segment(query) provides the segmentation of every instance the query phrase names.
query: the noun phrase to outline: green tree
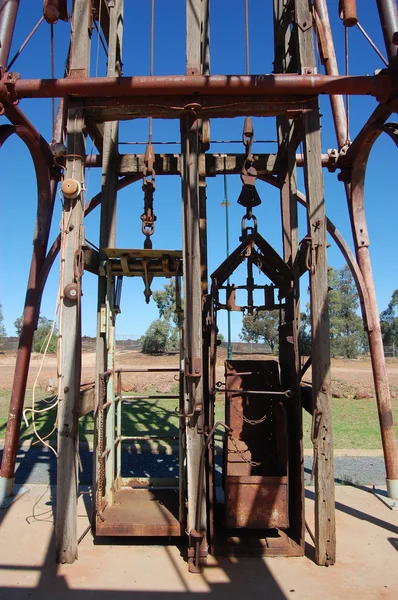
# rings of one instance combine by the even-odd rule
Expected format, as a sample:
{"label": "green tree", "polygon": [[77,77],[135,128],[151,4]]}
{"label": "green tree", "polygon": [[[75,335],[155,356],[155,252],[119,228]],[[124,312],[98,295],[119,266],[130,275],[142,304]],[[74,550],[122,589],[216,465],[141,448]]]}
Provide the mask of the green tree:
{"label": "green tree", "polygon": [[[48,338],[50,334],[53,325],[53,321],[50,320],[43,316],[40,316],[38,322],[38,326],[35,332],[33,342],[33,351],[43,353],[46,347]],[[57,328],[55,325],[48,347],[47,352],[54,353],[57,351],[57,339],[58,335]],[[19,337],[21,334],[23,323],[23,317],[21,316],[14,321],[14,326]]]}
{"label": "green tree", "polygon": [[394,345],[398,346],[398,288],[393,293],[390,301],[386,310],[382,311],[380,315],[380,322],[384,345]]}
{"label": "green tree", "polygon": [[[167,348],[164,349],[163,352],[174,349],[174,350],[179,348],[179,320],[181,317],[181,309],[178,310],[176,302],[176,282],[174,277],[169,283],[164,284],[163,289],[154,291],[152,297],[156,304],[159,312],[159,321],[167,324],[168,336]],[[156,337],[159,337],[160,326],[157,325],[154,330],[156,330]],[[143,339],[147,337],[149,330],[148,330]],[[151,330],[150,334],[152,337],[153,333]],[[146,353],[144,348],[141,350]],[[151,325],[157,322],[155,320]],[[166,330],[165,326],[162,330]]]}
{"label": "green tree", "polygon": [[312,351],[312,346],[311,327],[310,320],[309,307],[308,305],[307,312],[300,314],[299,342],[299,350],[301,356],[310,356]]}
{"label": "green tree", "polygon": [[178,313],[176,305],[176,285],[175,278],[172,278],[169,283],[164,284],[163,289],[154,291],[152,297],[156,304],[159,311],[159,317],[164,319],[168,321],[172,321],[174,324],[178,324]]}
{"label": "green tree", "polygon": [[263,341],[269,345],[272,353],[273,354],[277,347],[279,334],[279,312],[275,311],[258,311],[252,315],[247,315],[243,318],[242,325],[242,330],[239,337],[244,341],[257,343]]}
{"label": "green tree", "polygon": [[0,303],[0,344],[1,344],[5,341],[6,335],[6,330],[4,324],[4,320],[2,308],[2,306]]}
{"label": "green tree", "polygon": [[171,327],[169,322],[163,319],[159,319],[152,322],[146,332],[142,339],[142,352],[146,354],[162,354],[168,351],[171,345]]}
{"label": "green tree", "polygon": [[329,288],[328,303],[330,326],[331,356],[344,356],[348,358],[356,358],[362,351],[365,340],[365,336],[361,317],[356,312],[359,306],[358,295],[351,273],[347,265],[342,268],[337,270],[333,268],[329,270],[328,278]]}

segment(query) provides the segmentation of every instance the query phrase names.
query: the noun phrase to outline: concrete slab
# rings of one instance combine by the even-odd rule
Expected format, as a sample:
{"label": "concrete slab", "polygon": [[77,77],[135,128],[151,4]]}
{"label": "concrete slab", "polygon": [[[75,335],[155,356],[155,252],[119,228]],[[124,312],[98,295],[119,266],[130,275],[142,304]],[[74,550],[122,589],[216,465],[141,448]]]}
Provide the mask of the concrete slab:
{"label": "concrete slab", "polygon": [[[182,599],[192,595],[196,599],[238,600],[243,599],[281,600],[286,598],[299,599],[394,599],[398,597],[398,514],[391,511],[368,491],[348,486],[337,486],[336,498],[338,537],[337,565],[327,568],[314,565],[312,543],[308,537],[306,558],[243,558],[235,559],[210,557],[208,566],[203,575],[190,574],[178,548],[174,546],[130,545],[127,540],[109,540],[110,544],[94,544],[90,533],[85,536],[79,547],[79,560],[72,565],[56,565],[54,561],[53,512],[52,489],[41,485],[32,485],[29,492],[7,510],[0,510],[0,600],[44,600],[48,599],[97,600],[161,600]],[[88,490],[79,497],[78,524],[79,534],[83,533],[88,523],[87,512],[90,498]],[[313,488],[307,490],[307,522],[313,527]]]}

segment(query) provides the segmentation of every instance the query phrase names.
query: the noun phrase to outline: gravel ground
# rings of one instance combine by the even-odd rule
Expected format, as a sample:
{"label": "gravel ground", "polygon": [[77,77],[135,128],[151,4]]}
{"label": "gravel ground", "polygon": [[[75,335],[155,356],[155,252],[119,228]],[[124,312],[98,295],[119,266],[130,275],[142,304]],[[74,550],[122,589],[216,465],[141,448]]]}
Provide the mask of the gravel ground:
{"label": "gravel ground", "polygon": [[[374,457],[359,456],[355,457],[335,457],[335,479],[337,484],[380,485],[385,484],[385,472],[384,461],[382,457]],[[26,450],[20,449],[18,454],[15,480],[17,484],[29,483],[36,484],[56,484],[56,458],[53,452],[45,448],[32,447]],[[178,477],[178,462],[175,456],[167,454],[153,454],[149,453],[137,454],[125,450],[122,454],[122,476],[127,477],[143,477],[147,476],[160,477]],[[80,484],[90,484],[92,480],[92,467],[93,457],[92,452],[85,450],[80,452],[81,464],[82,469],[79,474]],[[311,485],[310,477],[312,465],[312,457],[305,457],[304,461],[305,477],[305,485]],[[216,458],[217,485],[221,485],[221,470],[222,460],[220,456]]]}

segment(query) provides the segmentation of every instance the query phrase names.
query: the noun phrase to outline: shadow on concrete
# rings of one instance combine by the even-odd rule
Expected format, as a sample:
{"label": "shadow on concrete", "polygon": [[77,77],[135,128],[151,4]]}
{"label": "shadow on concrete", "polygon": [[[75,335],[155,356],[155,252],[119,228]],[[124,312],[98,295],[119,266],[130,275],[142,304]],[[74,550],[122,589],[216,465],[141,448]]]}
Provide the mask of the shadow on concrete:
{"label": "shadow on concrete", "polygon": [[[369,514],[336,501],[335,504],[336,510],[343,512],[348,515],[361,520],[366,521],[374,525],[382,528],[395,534],[398,534],[398,526],[373,516]],[[306,497],[315,501],[315,494],[312,490],[306,489],[305,494]],[[371,494],[371,490],[368,488],[364,488],[357,486],[351,484],[352,487],[357,487]]]}

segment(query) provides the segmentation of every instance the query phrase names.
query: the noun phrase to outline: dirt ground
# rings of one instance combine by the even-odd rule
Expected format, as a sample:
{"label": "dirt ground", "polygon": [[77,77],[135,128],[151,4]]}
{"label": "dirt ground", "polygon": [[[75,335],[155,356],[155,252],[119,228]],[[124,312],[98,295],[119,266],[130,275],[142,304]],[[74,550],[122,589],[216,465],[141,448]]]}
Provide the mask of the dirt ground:
{"label": "dirt ground", "polygon": [[[352,397],[359,393],[366,393],[373,396],[374,392],[370,358],[353,359],[332,359],[332,384],[333,393],[339,397]],[[123,385],[124,391],[141,391],[145,389],[151,389],[158,392],[170,392],[177,383],[177,373],[137,373],[123,375]],[[178,355],[152,356],[145,355],[135,351],[118,351],[116,357],[116,366],[125,368],[132,367],[178,367]],[[28,381],[28,389],[32,387],[39,372],[38,381],[39,387],[44,388],[48,385],[50,379],[56,380],[57,372],[57,360],[55,355],[47,355],[43,361],[42,356],[38,354],[32,354],[31,363]],[[16,357],[16,352],[0,353],[0,390],[11,390]],[[83,353],[82,362],[82,382],[94,381],[95,367],[95,352]],[[387,372],[393,397],[398,393],[398,359],[387,359]],[[226,358],[226,349],[219,349],[217,364],[217,380],[224,380],[224,362]],[[234,355],[233,359],[273,359],[273,357],[261,355]],[[306,381],[311,381],[311,369],[303,376]]]}

